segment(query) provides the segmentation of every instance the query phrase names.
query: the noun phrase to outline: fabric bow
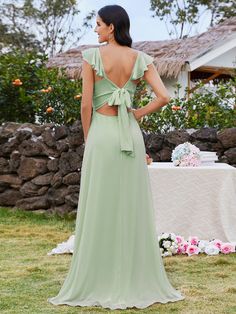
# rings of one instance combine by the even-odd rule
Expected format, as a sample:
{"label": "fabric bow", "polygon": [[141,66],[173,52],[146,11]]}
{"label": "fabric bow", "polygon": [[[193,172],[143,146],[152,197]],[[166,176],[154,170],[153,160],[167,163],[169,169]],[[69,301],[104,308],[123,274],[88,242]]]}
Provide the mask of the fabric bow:
{"label": "fabric bow", "polygon": [[108,106],[117,105],[118,107],[118,121],[119,131],[120,141],[121,151],[123,151],[130,156],[134,157],[133,141],[130,128],[129,114],[128,113],[127,108],[131,108],[131,98],[129,92],[124,88],[117,88],[112,94],[108,101]]}

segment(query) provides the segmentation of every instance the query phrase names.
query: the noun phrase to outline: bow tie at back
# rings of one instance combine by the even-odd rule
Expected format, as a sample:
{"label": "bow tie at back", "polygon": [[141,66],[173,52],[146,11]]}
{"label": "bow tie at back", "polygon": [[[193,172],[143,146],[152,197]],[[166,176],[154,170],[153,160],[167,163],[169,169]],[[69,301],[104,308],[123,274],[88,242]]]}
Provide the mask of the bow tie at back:
{"label": "bow tie at back", "polygon": [[118,123],[119,129],[120,143],[121,151],[125,151],[127,155],[134,157],[133,142],[130,127],[129,115],[127,109],[127,108],[131,108],[131,98],[129,92],[124,88],[117,88],[112,94],[108,101],[108,106],[117,105],[118,107]]}

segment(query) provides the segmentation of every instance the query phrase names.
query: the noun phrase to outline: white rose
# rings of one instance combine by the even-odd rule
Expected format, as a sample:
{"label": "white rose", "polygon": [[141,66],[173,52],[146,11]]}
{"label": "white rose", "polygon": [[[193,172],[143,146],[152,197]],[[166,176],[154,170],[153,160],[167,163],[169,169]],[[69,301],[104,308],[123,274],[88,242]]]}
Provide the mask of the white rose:
{"label": "white rose", "polygon": [[201,252],[204,252],[206,247],[209,245],[209,241],[204,240],[200,240],[198,243],[198,247],[200,248]]}
{"label": "white rose", "polygon": [[164,248],[169,248],[171,244],[171,242],[169,241],[164,241],[163,244]]}
{"label": "white rose", "polygon": [[161,236],[162,239],[165,239],[169,237],[169,234],[167,233],[163,233]]}
{"label": "white rose", "polygon": [[219,254],[219,248],[216,246],[212,244],[211,244],[205,247],[205,253],[208,255],[215,255]]}
{"label": "white rose", "polygon": [[170,253],[169,252],[165,252],[163,255],[165,257],[170,255]]}
{"label": "white rose", "polygon": [[176,253],[177,252],[177,248],[175,246],[171,246],[170,249],[170,250],[172,253]]}

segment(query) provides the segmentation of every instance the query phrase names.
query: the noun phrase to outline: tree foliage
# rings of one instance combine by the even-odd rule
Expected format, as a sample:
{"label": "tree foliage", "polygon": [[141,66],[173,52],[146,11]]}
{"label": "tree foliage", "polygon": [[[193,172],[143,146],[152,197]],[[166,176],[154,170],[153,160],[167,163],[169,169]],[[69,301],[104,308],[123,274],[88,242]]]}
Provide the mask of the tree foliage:
{"label": "tree foliage", "polygon": [[153,17],[158,16],[160,19],[165,21],[168,32],[170,36],[177,38],[182,38],[187,36],[190,34],[192,26],[199,23],[200,17],[205,14],[209,16],[209,26],[212,26],[225,20],[226,19],[236,15],[236,8],[234,0],[176,0],[172,1],[160,0],[150,0],[151,8],[150,8],[154,13]]}
{"label": "tree foliage", "polygon": [[50,56],[69,48],[79,41],[85,33],[87,29],[91,27],[91,21],[96,12],[92,11],[86,15],[83,19],[79,19],[81,12],[78,8],[77,1],[75,0],[67,0],[63,1],[59,0],[38,0],[40,1],[29,0],[15,1],[17,0],[3,1],[0,0],[0,16],[2,17],[0,20],[0,30],[2,30],[0,42],[0,49],[9,51],[16,48],[24,50],[28,50],[33,48],[46,53]]}

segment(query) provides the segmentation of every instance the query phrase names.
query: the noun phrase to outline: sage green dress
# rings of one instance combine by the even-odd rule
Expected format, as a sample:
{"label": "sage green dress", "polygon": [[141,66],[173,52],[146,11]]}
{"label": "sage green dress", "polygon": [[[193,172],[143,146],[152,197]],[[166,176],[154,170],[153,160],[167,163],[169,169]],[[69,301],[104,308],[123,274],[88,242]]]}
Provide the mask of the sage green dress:
{"label": "sage green dress", "polygon": [[[53,305],[66,304],[72,306],[99,306],[112,309],[124,309],[132,307],[144,308],[156,302],[164,303],[177,301],[185,298],[180,292],[173,287],[169,281],[164,268],[155,227],[154,210],[146,160],[145,146],[139,125],[131,111],[126,110],[132,106],[132,100],[137,86],[131,81],[142,77],[148,68],[147,66],[153,62],[153,58],[144,52],[138,51],[138,55],[130,78],[125,85],[121,88],[108,79],[104,70],[99,47],[87,49],[82,52],[83,57],[95,70],[97,75],[104,78],[95,82],[93,100],[93,113],[90,127],[87,138],[82,164],[80,190],[75,235],[74,251],[68,274],[57,296],[48,299]],[[110,105],[118,105],[118,116],[109,116],[96,112],[106,101]]]}

